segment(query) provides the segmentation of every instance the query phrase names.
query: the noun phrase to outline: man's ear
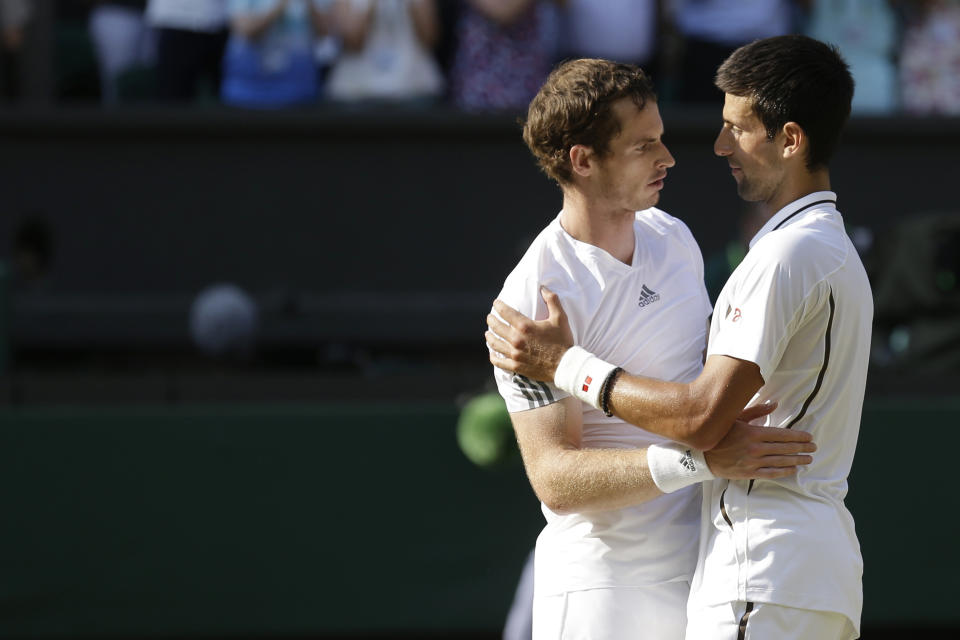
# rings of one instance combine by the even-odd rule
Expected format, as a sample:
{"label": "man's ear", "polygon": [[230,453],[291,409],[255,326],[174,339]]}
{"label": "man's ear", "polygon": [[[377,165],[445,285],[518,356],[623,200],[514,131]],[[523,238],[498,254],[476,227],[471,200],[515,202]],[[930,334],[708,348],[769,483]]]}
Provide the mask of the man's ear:
{"label": "man's ear", "polygon": [[592,149],[587,146],[578,144],[571,147],[569,151],[569,156],[571,164],[571,168],[574,173],[581,176],[589,176],[592,172],[595,159],[595,155]]}
{"label": "man's ear", "polygon": [[786,123],[781,130],[784,135],[783,141],[782,154],[784,159],[788,159],[792,157],[803,156],[808,145],[808,139],[805,132],[799,124],[791,121]]}

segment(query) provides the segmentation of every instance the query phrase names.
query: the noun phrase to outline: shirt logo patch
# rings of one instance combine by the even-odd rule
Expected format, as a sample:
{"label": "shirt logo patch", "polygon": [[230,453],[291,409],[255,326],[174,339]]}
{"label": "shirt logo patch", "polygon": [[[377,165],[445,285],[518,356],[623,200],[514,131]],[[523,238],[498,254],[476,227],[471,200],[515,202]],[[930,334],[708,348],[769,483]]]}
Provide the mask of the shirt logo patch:
{"label": "shirt logo patch", "polygon": [[644,284],[642,288],[641,294],[637,304],[642,308],[660,300],[660,295],[650,289]]}
{"label": "shirt logo patch", "polygon": [[734,311],[733,317],[731,321],[736,322],[741,319],[741,309],[739,308],[735,308]]}

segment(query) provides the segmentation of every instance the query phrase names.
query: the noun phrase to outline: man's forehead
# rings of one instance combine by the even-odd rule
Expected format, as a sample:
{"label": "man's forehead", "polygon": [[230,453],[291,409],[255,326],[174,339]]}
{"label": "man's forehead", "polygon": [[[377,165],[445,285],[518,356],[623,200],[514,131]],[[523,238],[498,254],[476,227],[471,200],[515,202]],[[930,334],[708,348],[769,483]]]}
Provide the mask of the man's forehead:
{"label": "man's forehead", "polygon": [[663,127],[656,101],[652,100],[647,100],[642,109],[638,108],[635,102],[627,97],[614,103],[613,109],[621,128],[621,135],[626,127],[630,127],[634,129],[648,129],[657,131]]}
{"label": "man's forehead", "polygon": [[745,96],[739,96],[727,93],[725,97],[723,109],[723,118],[731,120],[745,120],[756,116],[753,107],[753,99]]}

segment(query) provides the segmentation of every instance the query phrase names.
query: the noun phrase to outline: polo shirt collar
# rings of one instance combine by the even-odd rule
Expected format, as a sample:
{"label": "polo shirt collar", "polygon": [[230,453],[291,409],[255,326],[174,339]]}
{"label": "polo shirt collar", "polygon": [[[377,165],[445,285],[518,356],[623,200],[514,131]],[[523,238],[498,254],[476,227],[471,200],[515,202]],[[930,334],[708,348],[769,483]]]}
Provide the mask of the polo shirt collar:
{"label": "polo shirt collar", "polygon": [[819,191],[807,195],[788,204],[771,217],[756,234],[748,244],[751,249],[761,238],[770,232],[782,227],[816,206],[828,203],[835,208],[837,197],[834,191]]}

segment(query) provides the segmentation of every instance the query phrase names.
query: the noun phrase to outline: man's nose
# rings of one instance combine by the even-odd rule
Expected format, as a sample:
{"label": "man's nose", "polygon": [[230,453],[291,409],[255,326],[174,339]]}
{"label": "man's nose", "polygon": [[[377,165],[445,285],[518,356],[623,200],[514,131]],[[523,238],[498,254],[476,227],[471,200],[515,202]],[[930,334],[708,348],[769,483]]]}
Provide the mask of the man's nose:
{"label": "man's nose", "polygon": [[726,139],[725,132],[721,130],[716,139],[714,145],[714,153],[719,156],[728,156],[732,154],[731,148]]}

